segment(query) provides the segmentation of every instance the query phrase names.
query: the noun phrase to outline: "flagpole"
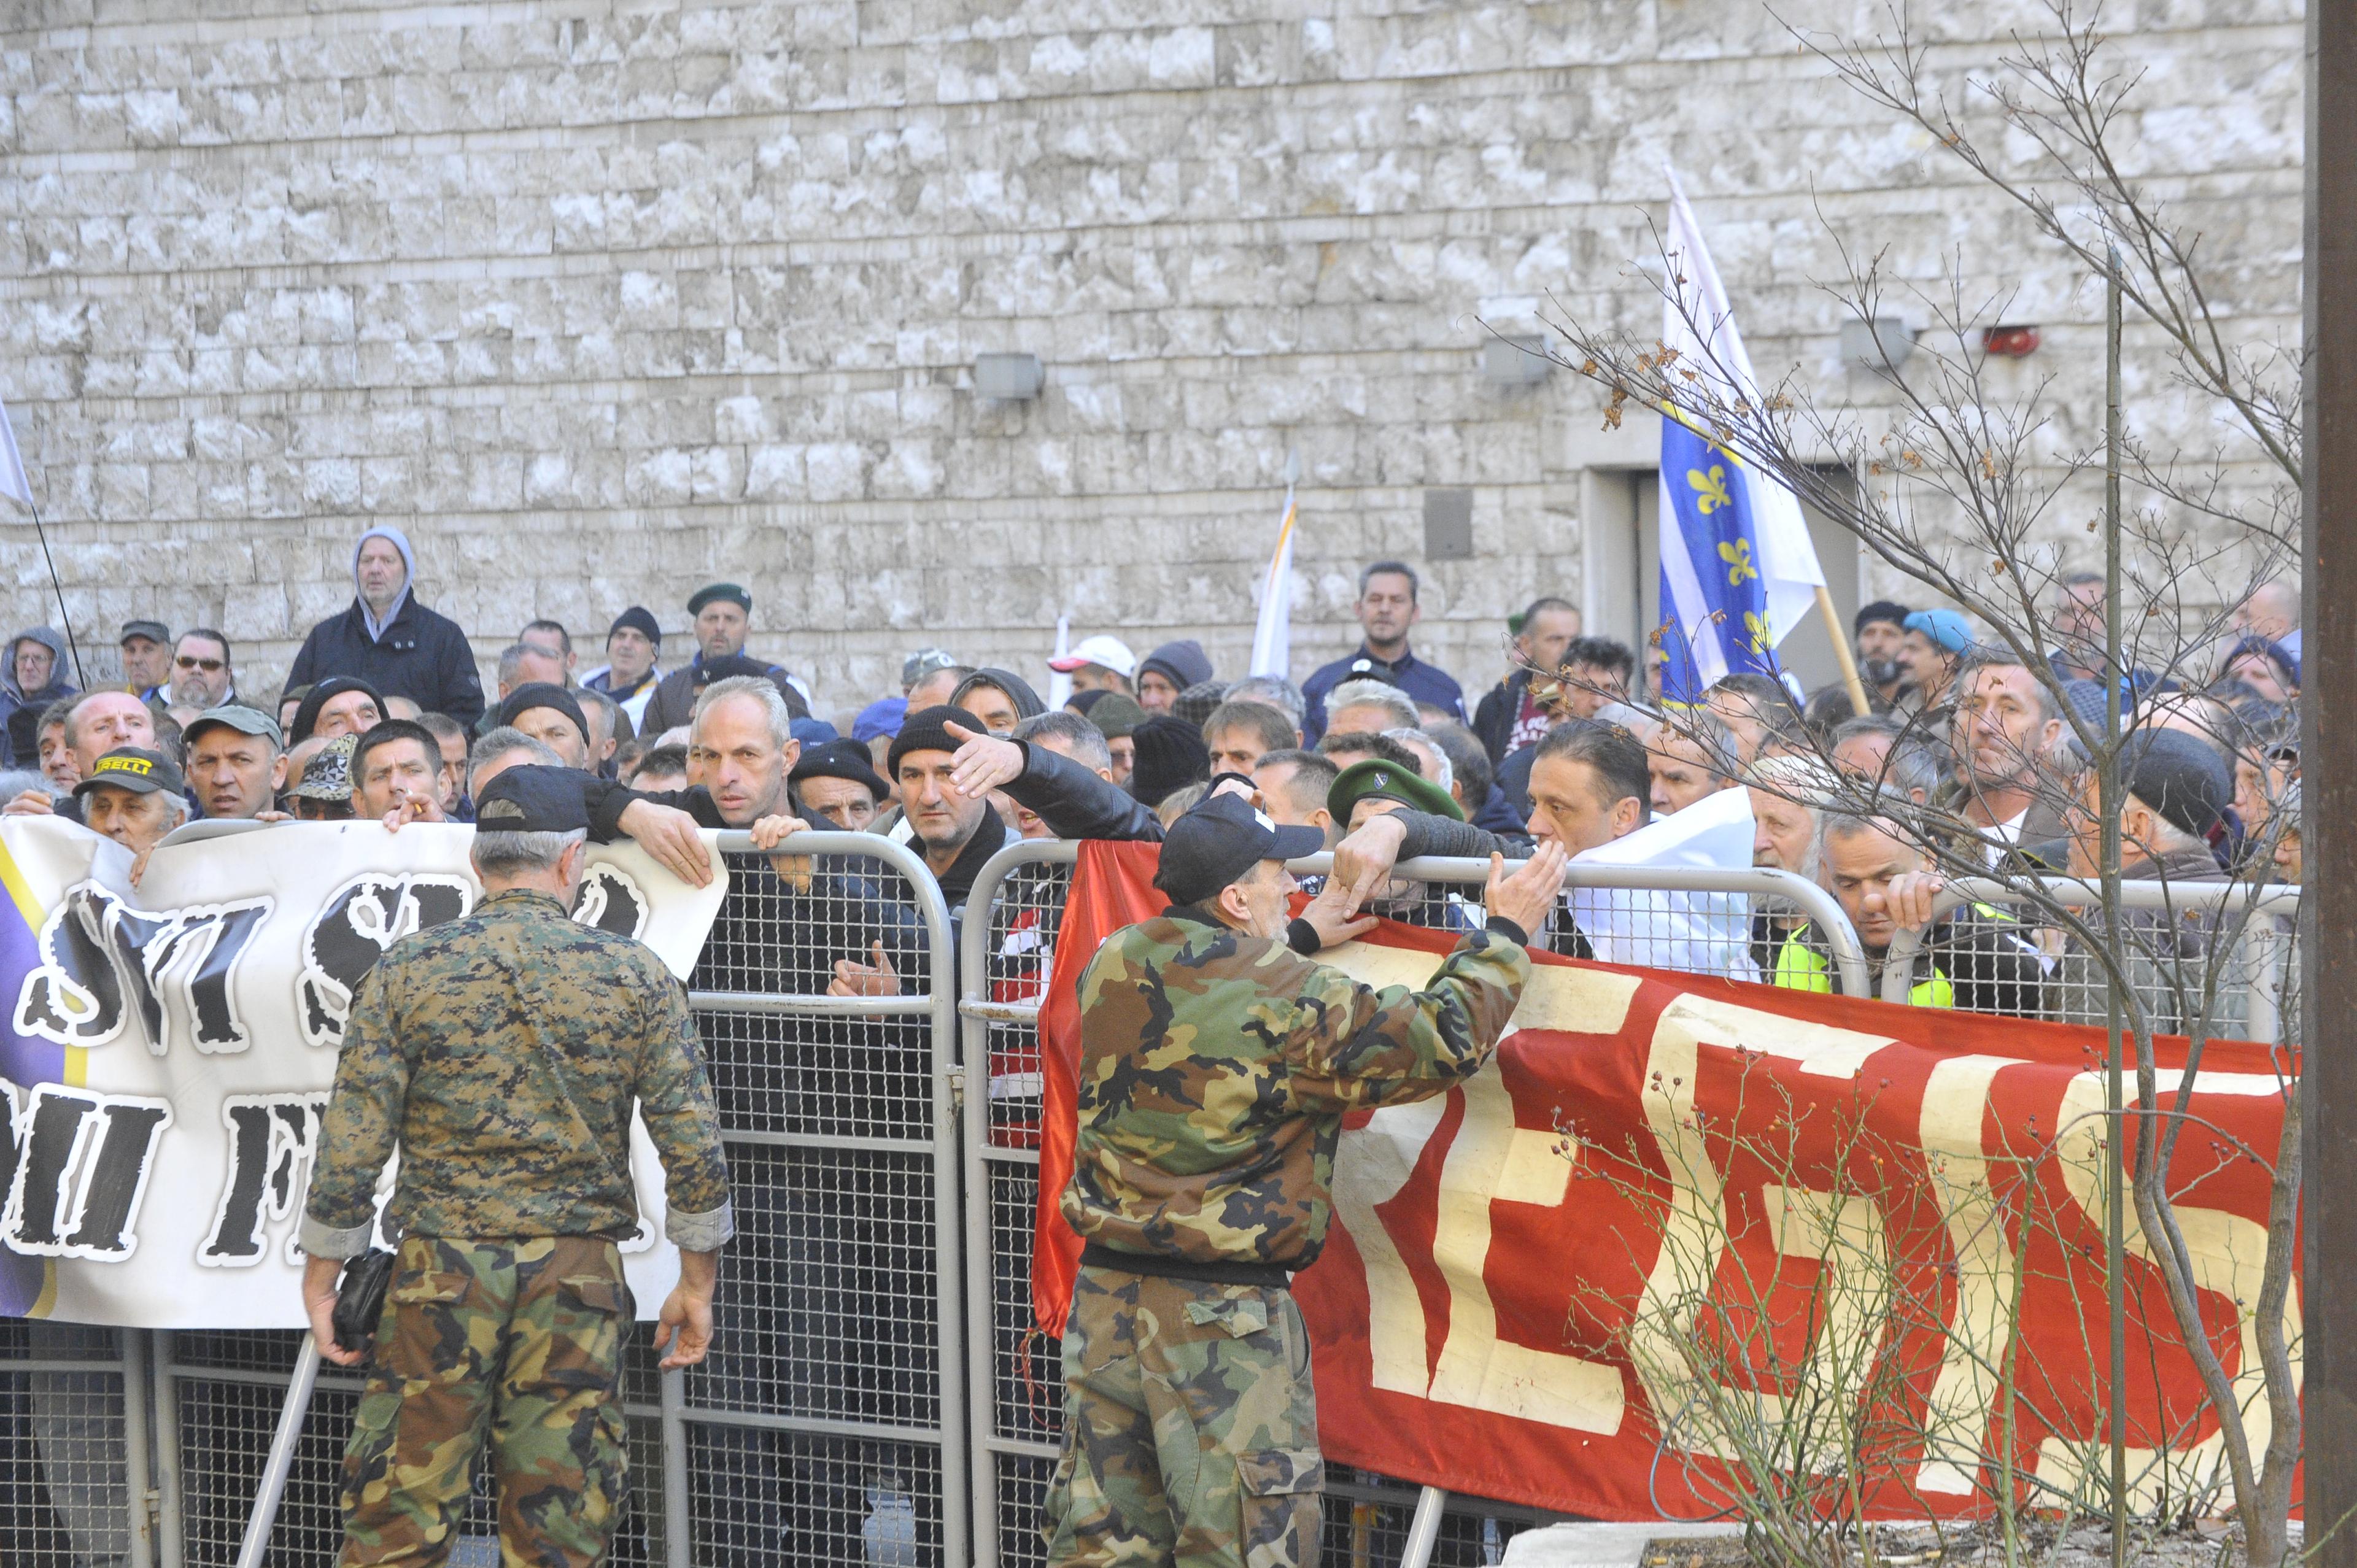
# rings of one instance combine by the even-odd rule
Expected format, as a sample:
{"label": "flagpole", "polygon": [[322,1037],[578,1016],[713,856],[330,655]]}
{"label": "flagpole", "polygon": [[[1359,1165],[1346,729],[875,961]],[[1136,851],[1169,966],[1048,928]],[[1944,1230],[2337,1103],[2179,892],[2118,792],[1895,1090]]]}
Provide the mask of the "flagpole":
{"label": "flagpole", "polygon": [[1819,583],[1814,589],[1815,603],[1825,622],[1844,680],[1858,717],[1865,717],[1872,712],[1855,659],[1852,648],[1825,586]]}
{"label": "flagpole", "polygon": [[28,492],[26,502],[33,520],[59,608],[62,628],[66,637],[77,682],[86,690],[88,683],[79,661],[78,643],[74,637],[62,590],[62,585],[47,542],[45,531],[37,506],[31,502]]}
{"label": "flagpole", "polygon": [[0,495],[20,502],[31,515],[58,603],[76,680],[86,688],[87,682],[79,660],[78,641],[74,639],[59,578],[47,541],[46,533],[5,404],[0,403]]}

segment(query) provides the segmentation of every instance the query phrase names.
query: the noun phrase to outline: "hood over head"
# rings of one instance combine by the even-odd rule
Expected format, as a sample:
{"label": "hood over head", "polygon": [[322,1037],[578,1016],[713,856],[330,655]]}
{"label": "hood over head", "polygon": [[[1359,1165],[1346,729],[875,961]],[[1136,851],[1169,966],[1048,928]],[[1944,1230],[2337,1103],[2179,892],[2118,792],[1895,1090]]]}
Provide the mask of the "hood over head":
{"label": "hood over head", "polygon": [[[371,639],[381,639],[384,628],[397,617],[414,587],[415,574],[415,561],[413,549],[404,532],[390,524],[381,524],[366,530],[355,542],[351,567],[357,599]],[[404,575],[403,583],[382,620],[373,614],[360,589],[358,568],[361,551],[371,540],[382,539],[392,543],[398,552],[404,564]]]}
{"label": "hood over head", "polygon": [[54,656],[48,687],[58,686],[66,681],[70,669],[65,639],[55,629],[45,625],[21,629],[8,640],[5,668],[0,668],[0,685],[20,699],[27,699],[35,694],[18,689],[15,673],[15,657],[18,643],[29,639],[47,647]]}

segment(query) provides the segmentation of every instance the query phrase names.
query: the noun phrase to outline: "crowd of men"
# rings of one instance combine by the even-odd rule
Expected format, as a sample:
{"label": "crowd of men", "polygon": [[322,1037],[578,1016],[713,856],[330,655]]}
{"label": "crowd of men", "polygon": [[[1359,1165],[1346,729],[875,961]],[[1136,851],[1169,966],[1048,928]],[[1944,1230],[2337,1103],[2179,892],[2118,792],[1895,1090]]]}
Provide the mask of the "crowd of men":
{"label": "crowd of men", "polygon": [[[632,605],[608,628],[602,664],[582,671],[567,628],[536,619],[498,658],[495,691],[486,697],[464,632],[416,599],[413,553],[398,530],[380,526],[356,542],[353,604],[312,629],[278,694],[242,692],[227,634],[135,619],[121,628],[122,684],[76,690],[63,638],[37,627],[10,639],[0,698],[9,745],[5,811],[65,813],[142,854],[186,819],[466,821],[485,781],[522,760],[590,774],[601,834],[630,834],[684,875],[701,875],[693,829],[765,825],[769,843],[806,825],[880,834],[915,848],[959,917],[983,865],[1012,841],[1043,837],[1155,839],[1222,773],[1246,777],[1273,821],[1318,829],[1355,879],[1418,854],[1520,854],[1550,842],[1577,857],[1735,788],[1751,791],[1755,862],[1822,883],[1877,956],[1897,929],[1926,929],[1942,881],[1969,868],[2093,875],[2095,842],[2086,740],[2104,725],[2104,582],[2089,573],[2063,576],[2050,596],[2042,672],[1952,609],[1870,603],[1856,615],[1854,650],[1869,712],[1838,682],[1812,693],[1761,674],[1729,674],[1692,704],[1660,699],[1660,660],[1583,630],[1575,605],[1542,596],[1511,621],[1507,672],[1470,704],[1458,679],[1415,652],[1420,580],[1407,563],[1376,562],[1359,579],[1360,647],[1296,683],[1275,675],[1222,681],[1199,642],[1177,639],[1140,655],[1111,632],[1086,637],[1050,666],[1071,688],[1054,711],[1023,676],[927,647],[907,657],[899,685],[837,725],[814,716],[797,676],[745,653],[755,602],[741,585],[716,582],[687,600],[694,649],[669,667],[659,618]],[[2221,646],[2162,671],[2123,669],[2127,877],[2299,879],[2297,586],[2275,581],[2248,596]],[[2038,1013],[2050,1005],[2052,956],[2001,926],[1943,915],[1920,957],[1919,999]],[[894,991],[916,948],[906,908],[871,918],[829,919],[786,967],[836,992]],[[1763,916],[1754,926],[1754,979],[1820,988],[1838,981],[1807,921]],[[1567,919],[1551,939],[1562,951],[1586,950]]]}
{"label": "crowd of men", "polygon": [[[500,655],[488,695],[463,631],[416,600],[413,552],[397,529],[371,528],[354,545],[352,606],[312,629],[279,693],[243,690],[227,633],[138,618],[120,628],[121,682],[80,688],[68,639],[39,627],[9,640],[0,693],[8,746],[0,811],[66,815],[145,857],[188,820],[468,822],[500,774],[527,764],[578,783],[581,800],[535,805],[595,843],[627,837],[690,882],[711,879],[699,829],[749,831],[690,985],[701,991],[877,996],[936,986],[918,892],[870,856],[794,856],[791,839],[812,829],[878,836],[920,858],[959,922],[994,855],[1028,838],[1158,840],[1228,780],[1276,829],[1306,830],[1334,853],[1333,878],[1359,907],[1479,934],[1494,913],[1395,873],[1416,856],[1578,858],[1741,805],[1754,865],[1790,874],[1828,893],[1865,950],[1873,992],[1902,950],[1910,1001],[2027,1016],[2099,1015],[2103,967],[2016,914],[1943,896],[1961,873],[2093,875],[2099,840],[2090,742],[2101,743],[2115,687],[2129,737],[2120,757],[2123,875],[2137,881],[2300,880],[2298,589],[2276,581],[2249,595],[2220,645],[2156,671],[2104,658],[2103,580],[2077,574],[2055,585],[2034,669],[2014,638],[1985,637],[1953,609],[1869,603],[1853,625],[1866,712],[1842,682],[1811,693],[1762,674],[1730,674],[1688,703],[1663,700],[1658,659],[1585,630],[1573,603],[1540,596],[1509,623],[1504,672],[1478,697],[1413,649],[1420,582],[1407,563],[1375,562],[1359,578],[1360,646],[1298,683],[1273,674],[1223,680],[1200,643],[1175,639],[1140,655],[1114,632],[1088,636],[1049,666],[1071,689],[1052,709],[1024,676],[924,647],[907,656],[897,688],[829,724],[794,673],[746,653],[756,602],[740,585],[714,582],[687,599],[693,647],[683,660],[649,608],[626,607],[606,630],[603,662],[583,671],[568,628],[535,619]],[[748,1408],[910,1421],[935,1348],[918,1317],[878,1326],[861,1303],[926,1294],[921,1247],[876,1243],[855,1187],[813,1191],[785,1159],[731,1159],[732,1273],[752,1283],[720,1299],[707,1376],[718,1398]],[[932,1044],[921,1019],[845,1012],[801,1021],[794,1050],[780,1051],[773,1018],[721,1013],[701,1020],[700,1063],[732,1129],[924,1138]],[[846,1478],[760,1427],[696,1426],[701,1544],[719,1555],[841,1532],[846,1486],[870,1494],[850,1528],[869,1531],[899,1486],[888,1464]],[[1802,991],[1844,989],[1840,945],[1795,901],[1739,901],[1725,972]],[[1567,899],[1527,935],[1556,952],[1672,964],[1668,957],[1606,946]],[[2144,913],[2147,966],[2199,957],[2202,922]],[[782,1358],[763,1347],[834,1337],[864,1322],[857,1355]],[[992,1116],[1018,1139],[1038,1101],[1001,1095],[993,1062]],[[1045,979],[1039,950],[1020,975],[993,975],[1023,990]]]}

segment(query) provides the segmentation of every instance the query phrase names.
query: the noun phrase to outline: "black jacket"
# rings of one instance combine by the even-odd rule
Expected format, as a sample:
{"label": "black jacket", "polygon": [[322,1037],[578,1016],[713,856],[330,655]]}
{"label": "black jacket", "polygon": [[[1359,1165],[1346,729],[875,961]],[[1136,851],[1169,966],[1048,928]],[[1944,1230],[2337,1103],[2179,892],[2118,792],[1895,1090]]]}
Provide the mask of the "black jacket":
{"label": "black jacket", "polygon": [[1530,682],[1530,671],[1518,670],[1491,690],[1480,701],[1470,727],[1488,751],[1493,766],[1505,760],[1520,706]]}
{"label": "black jacket", "polygon": [[485,703],[473,652],[466,636],[454,621],[418,604],[414,593],[405,597],[381,640],[369,639],[360,602],[314,626],[288,671],[286,686],[307,685],[337,674],[365,680],[384,694],[408,696],[426,710],[443,713],[462,725],[470,727],[483,715]]}
{"label": "black jacket", "polygon": [[[686,665],[662,677],[646,705],[635,729],[640,736],[652,737],[673,728],[688,725],[704,682],[699,679],[703,659],[700,653]],[[775,682],[783,682],[787,671],[778,666],[766,666],[765,672]]]}
{"label": "black jacket", "polygon": [[1027,756],[1025,773],[1004,786],[1005,792],[1020,805],[1038,815],[1059,839],[1161,842],[1165,833],[1158,817],[1129,793],[1060,754],[1017,740]]}

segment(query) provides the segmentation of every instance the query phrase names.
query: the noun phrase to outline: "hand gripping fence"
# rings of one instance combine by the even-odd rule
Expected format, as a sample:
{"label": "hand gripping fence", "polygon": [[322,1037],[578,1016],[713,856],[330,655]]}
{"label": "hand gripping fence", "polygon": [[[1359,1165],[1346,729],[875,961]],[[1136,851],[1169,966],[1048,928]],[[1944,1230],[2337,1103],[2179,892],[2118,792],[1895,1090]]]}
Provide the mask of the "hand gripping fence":
{"label": "hand gripping fence", "polygon": [[[1036,1020],[1052,963],[1057,921],[1080,846],[1071,842],[1037,841],[1008,846],[983,868],[961,935],[961,995],[967,1093],[964,1130],[970,1445],[975,1563],[985,1568],[1028,1568],[1046,1563],[1039,1512],[1060,1442],[1061,1371],[1049,1346],[1032,1327],[1030,1281],[1041,1079]],[[1328,1562],[1349,1568],[1423,1568],[1444,1540],[1471,1561],[1494,1561],[1508,1535],[1551,1518],[1540,1510],[1448,1494],[1329,1465],[1324,1537]],[[1866,956],[1832,895],[1784,871],[1572,866],[1566,886],[1593,893],[1643,946],[1656,934],[1665,953],[1701,955],[1668,936],[1675,922],[1671,899],[1697,894],[1779,902],[1810,918],[1824,933],[1847,994],[1867,993]],[[1401,863],[1394,880],[1479,892],[1491,871],[1487,860],[1435,858]],[[1445,899],[1395,900],[1410,920],[1440,918],[1478,926],[1472,912]],[[1329,874],[1332,856],[1321,854],[1289,865],[1302,877]]]}

